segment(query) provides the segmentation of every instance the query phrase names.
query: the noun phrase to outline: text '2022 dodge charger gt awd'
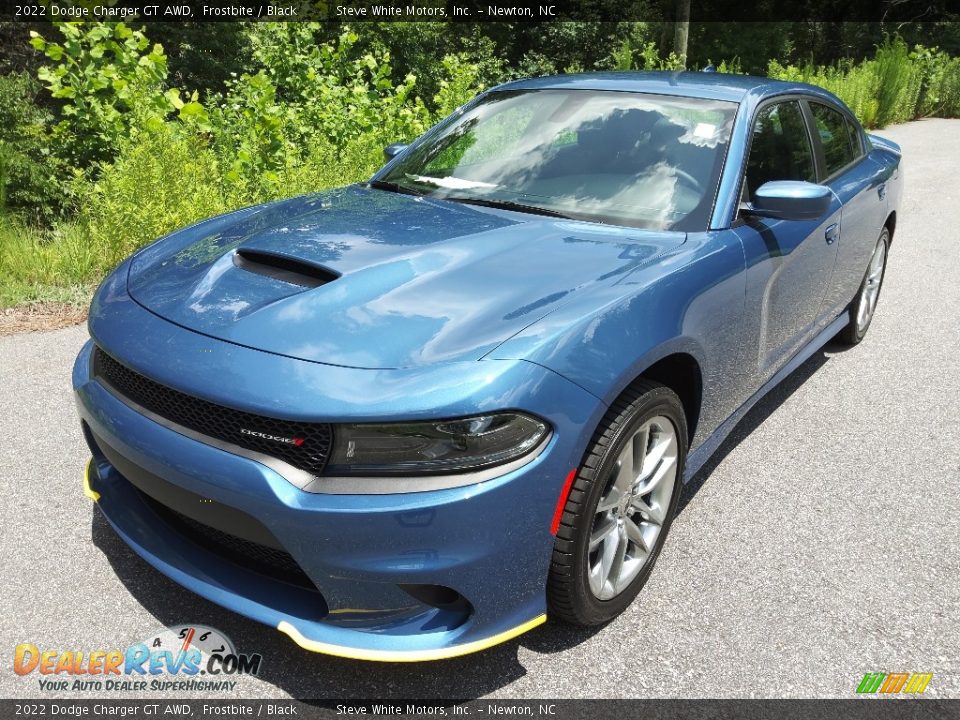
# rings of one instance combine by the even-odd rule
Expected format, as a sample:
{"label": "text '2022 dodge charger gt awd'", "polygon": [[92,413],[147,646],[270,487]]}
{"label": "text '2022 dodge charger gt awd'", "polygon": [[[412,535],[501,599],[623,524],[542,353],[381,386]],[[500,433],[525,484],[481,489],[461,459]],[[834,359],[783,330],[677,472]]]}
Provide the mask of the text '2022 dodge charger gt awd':
{"label": "text '2022 dodge charger gt awd'", "polygon": [[551,617],[582,625],[601,624],[626,608],[649,576],[671,524],[681,489],[754,402],[831,338],[857,344],[874,316],[901,193],[900,152],[894,143],[869,135],[835,96],[807,85],[720,74],[613,73],[521,80],[485,92],[411,144],[389,146],[387,164],[368,182],[232,212],[173,233],[126,259],[101,285],[91,305],[90,340],[77,358],[73,378],[84,433],[92,452],[84,488],[123,540],[160,571],[207,599],[283,631],[304,648],[347,657],[389,661],[436,659],[476,651],[520,634]]}

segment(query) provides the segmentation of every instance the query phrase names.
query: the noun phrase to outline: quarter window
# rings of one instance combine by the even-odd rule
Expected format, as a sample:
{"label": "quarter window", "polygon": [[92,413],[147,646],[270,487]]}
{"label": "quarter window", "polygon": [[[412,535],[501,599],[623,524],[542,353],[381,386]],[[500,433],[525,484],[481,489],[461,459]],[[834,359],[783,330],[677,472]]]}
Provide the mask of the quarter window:
{"label": "quarter window", "polygon": [[748,196],[766,182],[782,180],[800,180],[814,182],[816,178],[812,148],[801,109],[798,101],[786,101],[765,106],[758,112],[754,126],[746,175],[746,192]]}
{"label": "quarter window", "polygon": [[810,103],[811,110],[823,149],[826,167],[826,174],[830,176],[852,163],[860,156],[860,146],[859,135],[853,125],[840,112],[819,103]]}

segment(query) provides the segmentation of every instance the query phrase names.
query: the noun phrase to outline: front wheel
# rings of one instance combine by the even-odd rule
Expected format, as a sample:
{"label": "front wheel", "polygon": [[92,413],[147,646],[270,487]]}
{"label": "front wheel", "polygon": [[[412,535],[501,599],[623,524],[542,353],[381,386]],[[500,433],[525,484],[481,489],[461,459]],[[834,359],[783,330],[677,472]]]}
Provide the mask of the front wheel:
{"label": "front wheel", "polygon": [[881,232],[870,260],[865,276],[856,296],[849,306],[850,322],[835,338],[846,345],[855,345],[862,341],[873,319],[884,277],[890,237],[886,226]]}
{"label": "front wheel", "polygon": [[573,624],[584,626],[603,624],[619,614],[632,602],[648,578],[660,552],[677,507],[687,449],[687,431],[683,406],[675,393],[660,384],[644,381],[637,383],[613,404],[598,428],[565,505],[554,548],[547,590],[548,614]]}

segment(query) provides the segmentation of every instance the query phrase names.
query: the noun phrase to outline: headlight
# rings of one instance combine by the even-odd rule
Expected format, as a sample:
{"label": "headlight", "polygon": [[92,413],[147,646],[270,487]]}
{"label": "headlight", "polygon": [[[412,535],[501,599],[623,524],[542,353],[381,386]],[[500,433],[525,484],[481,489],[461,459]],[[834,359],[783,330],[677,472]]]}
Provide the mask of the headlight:
{"label": "headlight", "polygon": [[377,424],[346,424],[336,426],[334,447],[325,471],[327,475],[351,475],[366,476],[444,474],[468,472],[506,463],[521,457],[537,448],[548,433],[547,423],[528,415],[507,412],[459,419],[425,422]]}

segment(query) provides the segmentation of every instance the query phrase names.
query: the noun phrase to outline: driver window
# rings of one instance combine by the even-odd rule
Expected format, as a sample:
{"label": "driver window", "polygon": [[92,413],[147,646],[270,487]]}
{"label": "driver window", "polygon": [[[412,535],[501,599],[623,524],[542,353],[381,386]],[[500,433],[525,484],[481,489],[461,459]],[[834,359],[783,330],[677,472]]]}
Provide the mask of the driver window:
{"label": "driver window", "polygon": [[754,191],[766,182],[780,180],[799,180],[815,182],[816,178],[813,154],[803,115],[798,101],[787,101],[766,105],[758,112],[754,126],[743,188],[744,200],[748,201]]}

